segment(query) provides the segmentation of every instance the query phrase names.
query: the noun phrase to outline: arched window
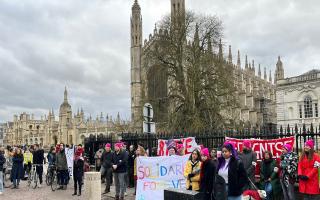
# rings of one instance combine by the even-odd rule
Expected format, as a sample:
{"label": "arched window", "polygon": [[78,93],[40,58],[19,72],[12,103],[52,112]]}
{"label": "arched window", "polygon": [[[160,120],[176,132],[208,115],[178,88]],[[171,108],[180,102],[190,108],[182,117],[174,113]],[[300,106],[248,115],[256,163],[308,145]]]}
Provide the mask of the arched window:
{"label": "arched window", "polygon": [[309,118],[313,117],[312,101],[312,100],[310,96],[308,96],[304,98],[304,112],[305,118]]}

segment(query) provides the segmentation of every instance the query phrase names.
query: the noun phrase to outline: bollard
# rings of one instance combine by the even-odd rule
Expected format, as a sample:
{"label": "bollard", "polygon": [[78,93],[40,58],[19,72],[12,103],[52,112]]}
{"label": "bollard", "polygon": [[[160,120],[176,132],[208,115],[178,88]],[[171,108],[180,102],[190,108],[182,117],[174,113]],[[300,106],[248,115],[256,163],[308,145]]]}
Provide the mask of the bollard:
{"label": "bollard", "polygon": [[101,176],[100,172],[85,172],[84,179],[84,184],[85,188],[84,195],[84,199],[89,200],[101,200]]}

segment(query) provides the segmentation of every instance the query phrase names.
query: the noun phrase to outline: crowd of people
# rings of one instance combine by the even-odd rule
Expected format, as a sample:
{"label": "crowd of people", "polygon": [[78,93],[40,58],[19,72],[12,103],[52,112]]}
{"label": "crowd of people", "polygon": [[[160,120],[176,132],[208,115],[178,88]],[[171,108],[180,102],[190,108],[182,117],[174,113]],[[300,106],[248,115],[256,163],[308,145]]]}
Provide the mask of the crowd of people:
{"label": "crowd of people", "polygon": [[[320,157],[315,151],[315,144],[313,140],[308,140],[305,144],[300,157],[294,152],[292,146],[288,144],[282,145],[282,154],[278,160],[270,151],[264,151],[262,160],[258,163],[256,153],[252,149],[252,144],[250,140],[244,140],[242,151],[237,151],[234,143],[226,141],[220,149],[209,149],[202,146],[198,149],[193,150],[184,168],[184,176],[186,180],[186,189],[201,192],[204,200],[213,200],[226,199],[230,200],[253,199],[258,200],[262,199],[273,200],[279,199],[290,200],[296,200],[294,188],[295,184],[299,182],[299,191],[305,199],[319,199],[320,185],[319,179]],[[43,167],[48,161],[48,170],[57,170],[59,187],[60,190],[66,190],[70,179],[65,149],[74,148],[73,169],[74,191],[73,195],[81,196],[84,172],[89,171],[89,165],[84,156],[84,151],[81,145],[70,147],[61,143],[51,148],[45,159],[45,152],[38,144],[30,146],[0,148],[0,196],[4,190],[4,175],[9,174],[12,189],[19,189],[20,180],[29,176],[33,164],[39,179],[39,188],[43,183]],[[121,200],[125,199],[127,188],[135,188],[137,184],[137,166],[136,161],[139,156],[150,156],[141,143],[136,147],[132,145],[127,149],[126,143],[118,142],[113,146],[109,143],[95,153],[95,169],[101,173],[101,178],[105,186],[104,193],[109,193],[111,184],[115,185],[115,200]],[[168,147],[168,156],[185,156],[185,150],[181,142],[172,142]]]}

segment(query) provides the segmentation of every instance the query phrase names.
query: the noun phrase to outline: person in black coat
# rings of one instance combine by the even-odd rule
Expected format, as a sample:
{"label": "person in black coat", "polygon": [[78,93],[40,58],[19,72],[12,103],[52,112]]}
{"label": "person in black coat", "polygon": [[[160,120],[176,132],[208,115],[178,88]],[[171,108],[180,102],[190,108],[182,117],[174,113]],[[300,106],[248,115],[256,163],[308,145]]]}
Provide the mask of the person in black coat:
{"label": "person in black coat", "polygon": [[243,164],[239,159],[236,151],[232,143],[226,143],[223,145],[222,152],[222,157],[219,158],[218,171],[218,175],[222,177],[223,177],[224,180],[226,184],[226,191],[229,199],[230,198],[231,198],[235,200],[241,200],[241,198],[243,191],[244,187],[248,184],[248,179],[246,171]]}
{"label": "person in black coat", "polygon": [[115,188],[116,191],[115,200],[123,200],[124,198],[124,194],[126,190],[126,181],[125,176],[127,172],[127,166],[128,154],[124,151],[122,149],[122,145],[124,145],[120,142],[115,144],[115,151],[113,154],[112,163],[113,163],[112,167],[113,167],[114,176]]}
{"label": "person in black coat", "polygon": [[23,160],[24,160],[22,152],[20,148],[16,148],[14,155],[12,159],[13,164],[11,173],[11,177],[13,181],[13,185],[12,189],[18,189],[21,177],[22,179],[23,177],[24,171],[23,164]]}
{"label": "person in black coat", "polygon": [[108,193],[110,192],[110,188],[112,177],[112,162],[113,154],[111,151],[111,143],[110,145],[109,143],[105,145],[105,151],[102,155],[101,160],[102,165],[100,170],[101,174],[102,177],[106,179],[106,187],[104,193]]}
{"label": "person in black coat", "polygon": [[73,196],[77,195],[77,188],[79,188],[78,196],[81,196],[82,183],[84,174],[84,158],[82,157],[83,149],[81,148],[77,148],[75,155],[73,169],[74,187],[74,193],[71,195]]}
{"label": "person in black coat", "polygon": [[43,165],[45,162],[44,154],[44,150],[42,149],[40,149],[39,144],[35,144],[35,151],[33,153],[33,164],[39,165],[37,166],[36,167],[36,172],[39,178],[40,184],[38,187],[41,187],[43,181],[42,176],[43,178]]}
{"label": "person in black coat", "polygon": [[134,161],[136,156],[135,154],[135,150],[133,145],[132,144],[129,148],[128,166],[128,175],[129,183],[129,187],[132,188],[134,187]]}
{"label": "person in black coat", "polygon": [[202,162],[200,176],[200,190],[203,194],[203,200],[212,200],[212,195],[214,184],[215,177],[216,171],[216,167],[214,162],[211,158],[210,160],[209,150],[206,148],[205,148],[201,150],[201,158]]}

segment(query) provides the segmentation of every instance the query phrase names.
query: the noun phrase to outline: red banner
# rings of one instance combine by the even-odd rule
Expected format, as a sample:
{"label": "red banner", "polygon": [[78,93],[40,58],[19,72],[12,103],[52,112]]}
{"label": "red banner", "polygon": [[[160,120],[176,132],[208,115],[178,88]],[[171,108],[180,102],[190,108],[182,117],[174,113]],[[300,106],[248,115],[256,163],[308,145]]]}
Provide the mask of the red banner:
{"label": "red banner", "polygon": [[[180,142],[183,144],[183,149],[184,147],[185,154],[190,154],[195,148],[199,148],[196,142],[194,137],[187,137],[189,138],[174,139],[171,141],[175,143]],[[158,144],[157,155],[160,156],[168,156],[168,142],[171,140],[166,140],[160,139],[158,140]]]}
{"label": "red banner", "polygon": [[[261,160],[263,156],[263,152],[267,150],[272,152],[273,156],[279,158],[281,154],[281,150],[283,145],[286,144],[290,144],[293,148],[294,146],[295,138],[293,135],[292,137],[275,139],[267,140],[254,139],[250,139],[250,140],[252,143],[253,152],[254,150],[257,154],[257,159],[260,160]],[[243,141],[243,139],[239,139],[231,138],[226,137],[226,141],[228,141],[234,144],[236,149],[239,151],[242,151]]]}

